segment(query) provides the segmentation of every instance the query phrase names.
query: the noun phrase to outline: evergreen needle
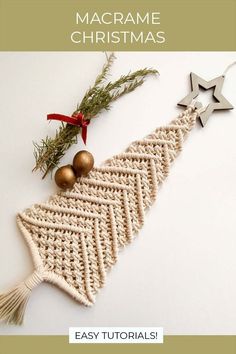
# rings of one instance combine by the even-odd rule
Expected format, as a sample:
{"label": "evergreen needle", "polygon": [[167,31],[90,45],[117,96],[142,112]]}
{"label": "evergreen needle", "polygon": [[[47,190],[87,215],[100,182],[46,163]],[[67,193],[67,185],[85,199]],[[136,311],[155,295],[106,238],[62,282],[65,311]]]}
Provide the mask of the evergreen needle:
{"label": "evergreen needle", "polygon": [[[114,82],[105,83],[111,67],[115,59],[114,53],[111,53],[102,69],[101,73],[97,77],[93,86],[87,90],[81,102],[77,107],[76,112],[82,112],[86,120],[90,120],[99,114],[103,110],[107,110],[111,107],[111,103],[126,94],[135,90],[139,86],[143,84],[146,76],[149,75],[154,75],[158,73],[157,70],[145,68],[126,75],[122,75],[119,79]],[[80,132],[80,127],[69,125],[70,124],[61,123],[53,138],[48,136],[39,143],[34,143],[34,155],[36,163],[32,171],[40,170],[43,174],[43,178],[57,166],[66,152],[72,145],[77,143],[77,137]]]}

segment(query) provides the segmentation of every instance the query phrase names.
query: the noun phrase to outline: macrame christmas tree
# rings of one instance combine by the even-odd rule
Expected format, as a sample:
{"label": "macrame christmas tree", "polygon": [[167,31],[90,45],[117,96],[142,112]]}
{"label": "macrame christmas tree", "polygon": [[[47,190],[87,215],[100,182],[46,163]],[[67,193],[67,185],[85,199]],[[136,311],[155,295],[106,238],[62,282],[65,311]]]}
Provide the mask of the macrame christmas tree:
{"label": "macrame christmas tree", "polygon": [[[90,306],[95,302],[95,295],[104,284],[108,270],[116,263],[119,251],[123,247],[131,242],[143,224],[146,211],[152,204],[156,198],[159,185],[164,181],[169,172],[170,166],[182,148],[183,141],[194,126],[198,116],[203,127],[208,120],[211,113],[216,110],[228,110],[234,108],[222,95],[221,91],[226,73],[236,62],[228,66],[222,75],[210,81],[206,81],[195,74],[190,74],[192,90],[179,104],[188,108],[168,125],[157,129],[142,140],[133,142],[124,152],[108,160],[100,167],[94,168],[87,177],[79,178],[71,190],[57,193],[45,203],[38,204],[18,215],[17,221],[33,256],[35,270],[26,280],[9,292],[0,296],[0,320],[4,320],[9,323],[22,324],[26,305],[32,289],[43,281],[51,282],[65,291],[80,303]],[[214,88],[213,96],[216,99],[204,108],[201,103],[193,100],[198,96],[200,86],[206,89]]]}
{"label": "macrame christmas tree", "polygon": [[80,178],[71,190],[60,192],[51,197],[46,203],[38,204],[18,215],[17,222],[30,248],[34,261],[35,271],[28,279],[10,292],[0,296],[0,318],[10,323],[22,324],[25,307],[32,289],[42,281],[48,281],[63,289],[79,302],[89,306],[94,303],[96,293],[104,284],[108,270],[116,263],[119,251],[124,246],[131,242],[143,224],[146,211],[156,199],[158,188],[168,175],[171,164],[182,148],[183,140],[194,126],[198,112],[194,107],[190,106],[167,126],[159,128],[142,140],[133,142],[124,152],[108,160],[100,167],[94,168],[86,178]]}

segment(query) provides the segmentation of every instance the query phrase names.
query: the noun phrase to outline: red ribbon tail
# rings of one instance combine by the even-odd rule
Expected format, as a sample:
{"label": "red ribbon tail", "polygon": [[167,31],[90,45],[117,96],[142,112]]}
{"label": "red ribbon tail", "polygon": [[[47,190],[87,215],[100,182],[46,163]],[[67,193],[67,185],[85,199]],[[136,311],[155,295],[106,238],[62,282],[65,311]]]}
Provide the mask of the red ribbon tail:
{"label": "red ribbon tail", "polygon": [[87,135],[87,126],[83,126],[82,129],[82,133],[81,133],[84,144],[86,145]]}
{"label": "red ribbon tail", "polygon": [[53,114],[48,114],[47,116],[47,120],[56,120],[65,122],[72,125],[78,125],[78,121],[75,118],[63,115],[62,114],[52,113]]}
{"label": "red ribbon tail", "polygon": [[68,123],[69,124],[81,127],[81,135],[84,143],[86,146],[87,134],[87,125],[91,122],[89,121],[84,120],[84,117],[82,113],[79,113],[76,117],[75,115],[71,116],[71,117],[60,114],[54,113],[47,115],[47,120],[56,120]]}

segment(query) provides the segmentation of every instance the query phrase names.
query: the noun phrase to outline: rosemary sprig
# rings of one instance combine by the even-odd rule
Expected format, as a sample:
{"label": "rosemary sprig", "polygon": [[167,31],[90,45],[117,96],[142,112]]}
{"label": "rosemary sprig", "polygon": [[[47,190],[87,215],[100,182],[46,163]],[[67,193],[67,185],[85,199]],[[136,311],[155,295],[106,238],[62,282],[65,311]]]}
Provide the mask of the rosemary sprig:
{"label": "rosemary sprig", "polygon": [[[115,59],[114,53],[111,53],[101,72],[97,77],[93,86],[89,88],[75,112],[82,112],[86,120],[90,120],[99,114],[103,110],[109,110],[111,103],[126,94],[135,90],[139,86],[143,84],[147,75],[154,74],[158,74],[157,70],[145,68],[122,76],[114,82],[109,82],[105,85],[104,82],[107,78],[110,69]],[[62,122],[54,137],[48,137],[48,136],[39,143],[34,143],[34,153],[36,164],[32,171],[40,170],[43,174],[43,178],[57,166],[66,152],[72,145],[77,143],[77,137],[80,132],[80,127],[67,124]]]}

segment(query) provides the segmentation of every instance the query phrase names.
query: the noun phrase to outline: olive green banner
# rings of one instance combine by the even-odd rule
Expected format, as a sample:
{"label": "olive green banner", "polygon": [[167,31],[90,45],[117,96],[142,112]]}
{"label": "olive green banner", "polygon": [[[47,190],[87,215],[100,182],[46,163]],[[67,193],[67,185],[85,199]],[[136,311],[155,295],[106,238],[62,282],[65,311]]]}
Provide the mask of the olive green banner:
{"label": "olive green banner", "polygon": [[236,51],[236,0],[121,0],[117,1],[105,0],[0,0],[0,50],[5,51],[98,51],[106,50],[125,51]]}
{"label": "olive green banner", "polygon": [[61,354],[75,354],[79,353],[88,354],[92,353],[97,354],[118,354],[121,350],[127,353],[143,354],[144,352],[148,354],[201,354],[199,353],[206,354],[236,354],[236,336],[164,336],[164,344],[68,344],[68,336],[0,336],[0,354],[13,354],[17,353],[32,354],[52,353]]}

